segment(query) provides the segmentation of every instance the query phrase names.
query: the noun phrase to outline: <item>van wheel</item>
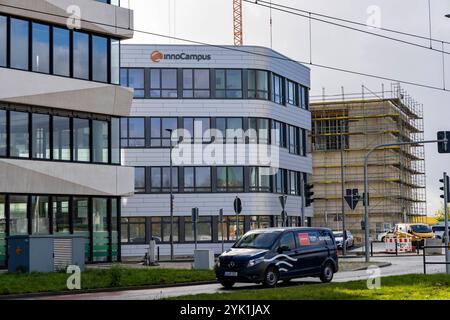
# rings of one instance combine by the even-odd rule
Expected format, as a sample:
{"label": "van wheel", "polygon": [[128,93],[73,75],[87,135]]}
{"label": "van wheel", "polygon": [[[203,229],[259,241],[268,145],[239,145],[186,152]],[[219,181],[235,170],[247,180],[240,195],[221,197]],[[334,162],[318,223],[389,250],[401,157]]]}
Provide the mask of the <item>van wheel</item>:
{"label": "van wheel", "polygon": [[326,263],[322,271],[320,276],[320,280],[324,283],[328,283],[332,281],[334,274],[334,269],[331,263],[329,262],[327,263]]}
{"label": "van wheel", "polygon": [[279,274],[277,269],[273,267],[270,267],[266,270],[263,282],[263,285],[268,288],[272,288],[275,287],[279,280]]}
{"label": "van wheel", "polygon": [[231,281],[222,281],[221,284],[225,289],[230,289],[234,286],[235,282]]}

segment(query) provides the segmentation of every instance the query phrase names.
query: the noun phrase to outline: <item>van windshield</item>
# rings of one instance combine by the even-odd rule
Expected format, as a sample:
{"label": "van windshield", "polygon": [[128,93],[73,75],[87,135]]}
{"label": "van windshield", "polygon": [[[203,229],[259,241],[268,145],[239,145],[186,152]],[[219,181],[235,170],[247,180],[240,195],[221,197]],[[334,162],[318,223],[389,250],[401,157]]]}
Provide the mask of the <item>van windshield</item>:
{"label": "van windshield", "polygon": [[412,232],[413,231],[417,233],[428,233],[432,232],[431,228],[429,226],[425,225],[411,225]]}
{"label": "van windshield", "polygon": [[273,245],[275,241],[278,237],[282,231],[277,231],[275,232],[254,232],[243,236],[232,248],[247,248],[266,249],[270,249]]}

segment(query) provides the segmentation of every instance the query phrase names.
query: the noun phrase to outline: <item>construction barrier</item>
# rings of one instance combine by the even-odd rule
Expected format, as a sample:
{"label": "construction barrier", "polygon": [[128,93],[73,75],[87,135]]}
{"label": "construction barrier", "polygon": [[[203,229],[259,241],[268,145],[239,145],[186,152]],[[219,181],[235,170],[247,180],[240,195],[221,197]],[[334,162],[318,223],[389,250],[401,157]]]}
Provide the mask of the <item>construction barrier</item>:
{"label": "construction barrier", "polygon": [[385,252],[388,253],[400,253],[413,252],[414,250],[411,239],[409,238],[404,238],[386,237],[385,240]]}

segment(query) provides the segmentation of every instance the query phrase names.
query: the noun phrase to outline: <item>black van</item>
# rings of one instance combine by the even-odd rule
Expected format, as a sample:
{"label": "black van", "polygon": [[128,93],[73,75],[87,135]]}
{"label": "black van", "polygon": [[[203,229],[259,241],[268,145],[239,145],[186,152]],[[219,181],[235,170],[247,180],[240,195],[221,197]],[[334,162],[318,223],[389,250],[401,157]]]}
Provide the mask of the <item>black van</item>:
{"label": "black van", "polygon": [[293,278],[308,277],[319,277],[323,283],[332,281],[334,273],[338,272],[338,258],[335,240],[331,230],[324,228],[290,227],[292,228],[273,228],[253,230],[244,235],[228,250],[219,256],[215,269],[218,281],[226,288],[231,288],[236,282],[261,283],[267,287],[274,287],[281,280],[288,281]]}

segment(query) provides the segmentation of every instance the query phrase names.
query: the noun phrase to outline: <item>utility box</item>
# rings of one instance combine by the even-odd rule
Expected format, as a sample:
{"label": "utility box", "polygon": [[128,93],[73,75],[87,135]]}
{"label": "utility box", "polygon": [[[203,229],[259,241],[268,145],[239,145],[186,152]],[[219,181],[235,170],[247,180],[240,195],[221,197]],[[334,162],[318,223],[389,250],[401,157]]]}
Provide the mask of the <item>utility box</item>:
{"label": "utility box", "polygon": [[194,251],[194,269],[199,269],[210,270],[214,269],[214,254],[212,250],[201,250],[199,249]]}
{"label": "utility box", "polygon": [[34,272],[41,272],[46,273],[64,270],[70,265],[77,265],[83,272],[85,268],[85,237],[74,235],[61,236],[45,235],[21,235],[19,236],[12,236],[8,237],[8,272],[15,272],[20,271],[29,273]]}

